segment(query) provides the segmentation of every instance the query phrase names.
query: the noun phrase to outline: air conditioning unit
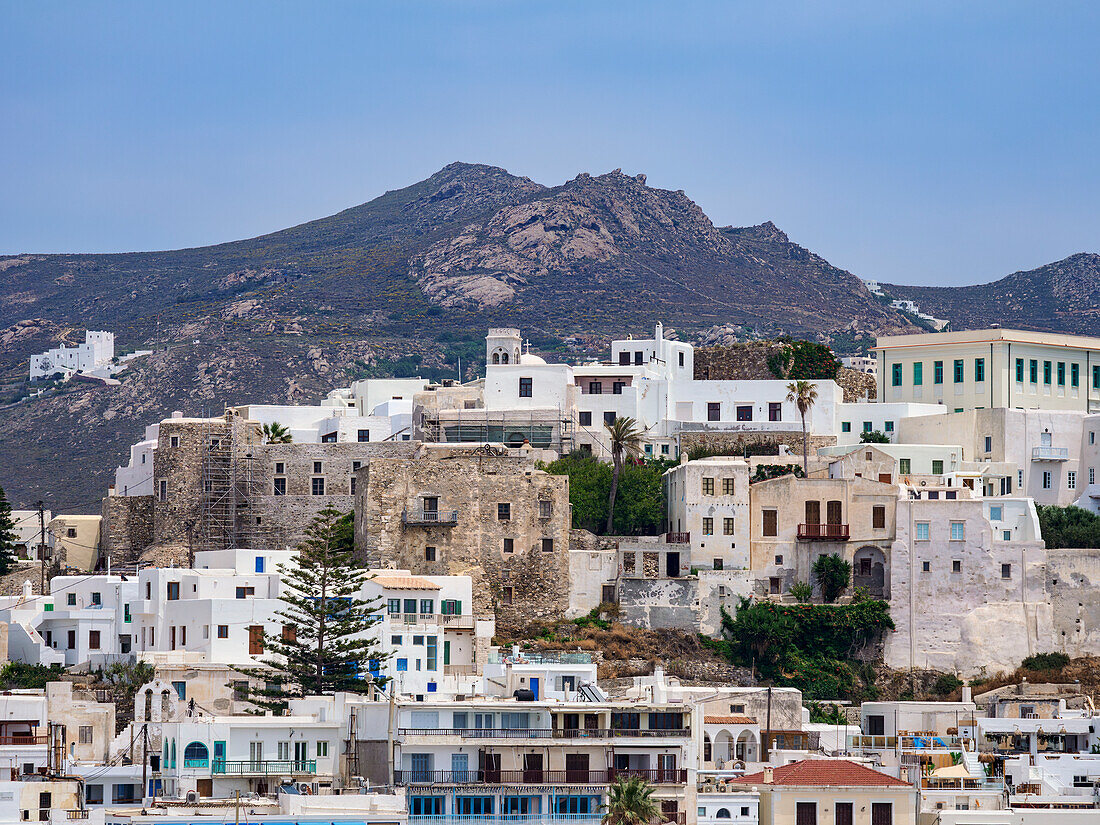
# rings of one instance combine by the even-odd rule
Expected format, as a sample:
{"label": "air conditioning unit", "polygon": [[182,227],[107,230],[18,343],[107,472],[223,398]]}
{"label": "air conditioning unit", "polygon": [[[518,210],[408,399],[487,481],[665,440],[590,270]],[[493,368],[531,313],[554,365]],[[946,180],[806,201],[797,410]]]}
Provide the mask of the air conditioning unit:
{"label": "air conditioning unit", "polygon": [[724,782],[717,785],[717,792],[724,793],[728,791],[727,785]]}
{"label": "air conditioning unit", "polygon": [[190,790],[186,792],[185,799],[188,804],[195,804],[199,801],[200,797],[196,790]]}
{"label": "air conditioning unit", "polygon": [[307,782],[300,782],[297,786],[299,793],[304,794],[313,794],[313,789],[311,784]]}

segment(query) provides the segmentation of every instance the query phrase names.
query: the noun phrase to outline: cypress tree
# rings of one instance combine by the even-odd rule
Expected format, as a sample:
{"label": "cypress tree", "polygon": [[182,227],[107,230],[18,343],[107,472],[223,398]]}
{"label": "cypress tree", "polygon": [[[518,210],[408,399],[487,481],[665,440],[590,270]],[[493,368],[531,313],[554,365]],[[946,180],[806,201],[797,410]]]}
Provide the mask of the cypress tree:
{"label": "cypress tree", "polygon": [[16,557],[16,547],[17,535],[12,514],[12,508],[2,487],[0,487],[0,575],[5,575],[13,569]]}
{"label": "cypress tree", "polygon": [[249,687],[250,700],[261,708],[279,712],[285,710],[288,699],[339,692],[365,693],[372,684],[384,683],[384,678],[371,674],[384,657],[377,639],[368,635],[380,606],[380,599],[361,600],[361,588],[371,576],[355,557],[349,516],[327,507],[313,519],[293,561],[280,565],[282,609],[275,613],[284,626],[279,634],[264,633],[263,668],[237,668],[241,673],[265,682],[265,687]]}

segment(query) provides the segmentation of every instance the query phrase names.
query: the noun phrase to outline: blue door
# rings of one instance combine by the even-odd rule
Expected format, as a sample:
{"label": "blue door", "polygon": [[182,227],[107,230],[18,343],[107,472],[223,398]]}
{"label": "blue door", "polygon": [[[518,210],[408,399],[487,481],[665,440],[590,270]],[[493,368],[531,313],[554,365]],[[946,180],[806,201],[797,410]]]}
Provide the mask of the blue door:
{"label": "blue door", "polygon": [[226,741],[214,741],[213,762],[212,768],[214,773],[224,773],[225,769],[226,745]]}
{"label": "blue door", "polygon": [[530,678],[530,687],[533,693],[535,701],[539,699],[539,678]]}

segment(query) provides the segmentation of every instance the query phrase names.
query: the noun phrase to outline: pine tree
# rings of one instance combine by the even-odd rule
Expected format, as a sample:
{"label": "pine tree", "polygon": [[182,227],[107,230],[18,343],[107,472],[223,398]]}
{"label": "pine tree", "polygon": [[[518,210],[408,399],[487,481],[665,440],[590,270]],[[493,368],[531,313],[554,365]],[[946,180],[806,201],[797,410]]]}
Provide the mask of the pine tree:
{"label": "pine tree", "polygon": [[260,659],[263,668],[237,668],[241,673],[265,682],[267,686],[250,688],[250,701],[264,709],[282,712],[291,698],[340,692],[366,693],[372,684],[382,683],[385,679],[371,674],[384,657],[377,639],[368,635],[381,601],[360,599],[361,588],[371,575],[356,560],[347,515],[327,507],[316,516],[306,531],[307,538],[298,546],[298,554],[291,563],[280,565],[282,609],[275,613],[284,625],[280,634],[264,634],[265,658]]}
{"label": "pine tree", "polygon": [[0,575],[5,575],[12,570],[17,556],[16,549],[17,536],[14,521],[12,517],[12,508],[2,487],[0,487]]}

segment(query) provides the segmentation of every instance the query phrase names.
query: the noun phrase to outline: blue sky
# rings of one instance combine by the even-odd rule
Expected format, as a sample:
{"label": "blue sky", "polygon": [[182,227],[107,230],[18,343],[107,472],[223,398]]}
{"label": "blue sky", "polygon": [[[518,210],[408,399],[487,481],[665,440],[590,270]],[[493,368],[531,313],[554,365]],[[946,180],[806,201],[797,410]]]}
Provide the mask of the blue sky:
{"label": "blue sky", "polygon": [[195,246],[248,237],[320,217],[421,179],[452,160],[489,163],[547,184],[617,168],[647,173],[649,185],[687,191],[718,225],[774,221],[796,241],[863,278],[945,285],[985,281],[1100,246],[1100,3],[934,2],[413,2],[30,3],[0,0],[0,175],[0,253],[145,250]]}

